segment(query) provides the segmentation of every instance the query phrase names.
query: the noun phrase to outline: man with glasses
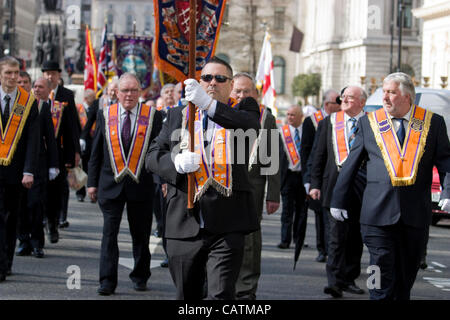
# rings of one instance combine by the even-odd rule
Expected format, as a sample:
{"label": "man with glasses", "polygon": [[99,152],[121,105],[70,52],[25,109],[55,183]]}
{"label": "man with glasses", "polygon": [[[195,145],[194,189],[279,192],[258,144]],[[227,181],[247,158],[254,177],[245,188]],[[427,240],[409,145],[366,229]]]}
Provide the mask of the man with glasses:
{"label": "man with glasses", "polygon": [[[244,99],[238,104],[229,96],[233,87],[232,68],[223,60],[213,56],[202,69],[200,83],[193,79],[185,80],[186,99],[196,105],[195,120],[195,152],[189,152],[187,126],[188,106],[169,109],[160,135],[152,142],[146,163],[147,168],[161,176],[168,183],[167,200],[167,211],[164,234],[167,241],[167,252],[169,260],[169,269],[177,291],[177,299],[199,300],[204,297],[204,284],[207,279],[207,299],[235,299],[235,285],[242,261],[245,234],[255,231],[259,228],[248,171],[250,146],[240,134],[248,133],[256,135],[259,128],[259,107],[256,101],[250,97]],[[187,209],[187,173],[193,173],[195,184],[194,209]]]}
{"label": "man with glasses", "polygon": [[88,193],[92,201],[98,200],[100,208],[103,214],[104,222],[100,261],[100,275],[98,293],[102,295],[112,295],[117,287],[119,252],[117,239],[124,207],[127,206],[127,216],[131,235],[134,261],[134,267],[129,276],[134,284],[134,289],[138,291],[145,291],[147,287],[147,282],[151,274],[150,269],[150,261],[149,242],[152,222],[153,182],[152,174],[144,169],[145,156],[150,142],[160,132],[162,121],[162,115],[156,109],[139,102],[141,86],[139,79],[133,74],[125,73],[119,78],[118,97],[119,103],[111,105],[99,111],[97,118],[97,129],[93,141],[88,173]]}
{"label": "man with glasses", "polygon": [[[339,96],[338,92],[332,89],[329,89],[323,93],[323,101],[322,108],[309,117],[307,117],[303,123],[300,155],[303,171],[303,182],[307,194],[309,193],[310,183],[310,170],[314,153],[317,147],[317,139],[314,138],[319,136],[319,123],[327,116],[340,110],[340,104],[338,104],[336,100]],[[315,212],[316,246],[319,253],[315,260],[318,262],[326,262],[327,252],[327,245],[329,229],[329,224],[327,215],[323,212],[322,205],[319,200],[308,199],[308,207]]]}
{"label": "man with glasses", "polygon": [[360,262],[363,248],[359,225],[359,215],[361,207],[362,195],[365,185],[365,166],[360,167],[353,181],[352,187],[346,195],[349,200],[349,218],[345,221],[338,221],[331,216],[330,203],[336,181],[342,166],[346,160],[354,142],[357,128],[357,122],[364,114],[363,109],[367,96],[362,88],[355,86],[348,86],[343,92],[342,96],[341,111],[329,115],[319,123],[322,127],[319,136],[311,170],[311,186],[309,194],[313,200],[321,200],[324,210],[328,216],[330,227],[328,245],[328,257],[326,265],[328,284],[324,289],[324,293],[329,294],[336,299],[342,297],[342,291],[358,294],[364,294],[363,290],[356,285],[355,280],[359,277],[361,268]]}

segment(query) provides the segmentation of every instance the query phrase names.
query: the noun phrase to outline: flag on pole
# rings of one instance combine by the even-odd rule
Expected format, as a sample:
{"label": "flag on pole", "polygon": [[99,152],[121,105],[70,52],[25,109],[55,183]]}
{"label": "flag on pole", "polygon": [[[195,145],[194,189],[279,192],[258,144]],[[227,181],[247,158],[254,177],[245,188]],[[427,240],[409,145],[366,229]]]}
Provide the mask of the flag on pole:
{"label": "flag on pole", "polygon": [[270,40],[270,34],[266,32],[261,52],[256,78],[258,88],[262,88],[262,104],[266,106],[271,108],[275,117],[278,111],[275,105],[276,91],[275,92],[274,76],[273,65],[272,50]]}
{"label": "flag on pole", "polygon": [[108,54],[109,48],[108,50],[107,35],[107,26],[105,23],[103,30],[101,40],[102,38],[102,43],[101,47],[98,61],[97,78],[97,88],[99,92],[103,90],[107,83],[107,75],[109,60],[108,62],[109,57]]}
{"label": "flag on pole", "polygon": [[97,65],[91,40],[90,32],[88,26],[86,26],[85,37],[85,60],[84,81],[84,85],[85,89],[91,89],[97,92],[97,79],[96,75],[97,69]]}
{"label": "flag on pole", "polygon": [[[188,74],[189,50],[189,33],[190,5],[189,0],[153,0],[155,17],[155,60],[158,68],[174,78],[178,81],[182,81],[186,79]],[[225,9],[226,0],[197,0],[196,16],[197,18],[196,29],[196,77],[200,77],[201,70],[204,65],[214,54]]]}

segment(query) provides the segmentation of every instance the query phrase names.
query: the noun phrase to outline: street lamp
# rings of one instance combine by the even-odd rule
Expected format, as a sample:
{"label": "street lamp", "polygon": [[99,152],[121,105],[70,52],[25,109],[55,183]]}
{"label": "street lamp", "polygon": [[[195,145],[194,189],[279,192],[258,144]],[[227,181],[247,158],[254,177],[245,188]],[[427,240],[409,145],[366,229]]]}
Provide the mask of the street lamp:
{"label": "street lamp", "polygon": [[398,8],[399,12],[398,16],[399,18],[399,36],[398,53],[398,57],[397,72],[400,72],[401,68],[401,60],[402,40],[402,31],[404,10],[403,0],[399,0]]}

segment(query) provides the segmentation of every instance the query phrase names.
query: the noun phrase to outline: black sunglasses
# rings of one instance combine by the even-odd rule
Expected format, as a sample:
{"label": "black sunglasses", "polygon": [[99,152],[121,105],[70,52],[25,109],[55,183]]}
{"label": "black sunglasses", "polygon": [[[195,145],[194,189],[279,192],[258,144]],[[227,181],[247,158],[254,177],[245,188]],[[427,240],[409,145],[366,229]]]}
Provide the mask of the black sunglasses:
{"label": "black sunglasses", "polygon": [[206,75],[201,75],[201,79],[206,82],[210,82],[214,79],[213,78],[219,83],[223,83],[227,81],[232,79],[228,77],[223,75],[218,75],[204,74]]}

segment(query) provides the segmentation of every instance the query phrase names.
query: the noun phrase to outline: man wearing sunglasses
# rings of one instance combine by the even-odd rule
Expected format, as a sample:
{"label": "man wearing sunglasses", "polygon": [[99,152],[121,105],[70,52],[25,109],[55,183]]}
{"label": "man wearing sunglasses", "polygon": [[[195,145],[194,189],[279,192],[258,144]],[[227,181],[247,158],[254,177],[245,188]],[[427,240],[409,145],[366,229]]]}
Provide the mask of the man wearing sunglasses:
{"label": "man wearing sunglasses", "polygon": [[[186,100],[196,105],[195,128],[195,152],[189,152],[187,130],[183,130],[177,135],[181,128],[187,129],[188,106],[169,109],[166,120],[158,137],[153,141],[146,159],[146,167],[166,180],[168,184],[165,235],[171,275],[177,290],[177,299],[198,300],[204,298],[204,284],[207,279],[207,299],[235,299],[235,285],[243,258],[244,240],[245,234],[258,230],[259,226],[255,209],[252,190],[248,175],[248,156],[250,147],[248,143],[236,143],[239,133],[257,133],[259,126],[259,108],[257,102],[251,97],[243,99],[239,104],[229,98],[233,87],[232,68],[223,60],[212,57],[203,68],[200,82],[192,79],[185,80]],[[187,210],[187,173],[192,173],[196,182],[194,208]],[[246,152],[244,161],[238,162],[240,152]],[[243,144],[245,151],[238,150]]]}

